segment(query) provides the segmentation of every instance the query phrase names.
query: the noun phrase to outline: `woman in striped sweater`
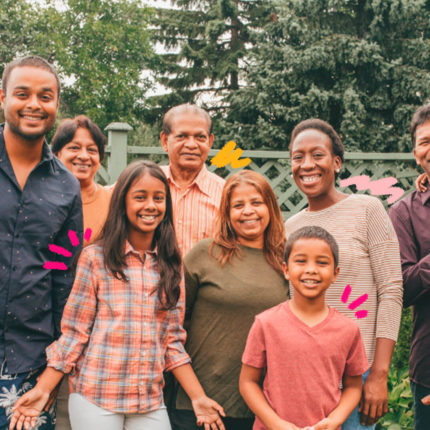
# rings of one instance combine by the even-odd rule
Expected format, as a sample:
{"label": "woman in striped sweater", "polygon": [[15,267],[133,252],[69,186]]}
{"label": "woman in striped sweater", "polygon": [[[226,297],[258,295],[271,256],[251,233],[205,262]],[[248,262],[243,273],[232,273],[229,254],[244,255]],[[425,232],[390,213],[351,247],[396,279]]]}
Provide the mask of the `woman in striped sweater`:
{"label": "woman in striped sweater", "polygon": [[358,321],[371,367],[369,372],[364,375],[363,395],[358,409],[353,413],[342,427],[343,430],[366,428],[361,425],[373,426],[379,418],[387,412],[388,406],[387,378],[391,357],[398,333],[401,318],[402,300],[402,279],[398,243],[394,229],[382,204],[377,198],[364,195],[347,195],[336,189],[335,183],[344,158],[344,149],[340,138],[331,125],[319,119],[310,119],[301,122],[294,128],[289,147],[291,159],[292,174],[299,189],[308,197],[308,207],[288,220],[285,225],[287,236],[298,228],[308,225],[317,225],[326,229],[333,235],[339,244],[340,256],[340,273],[336,281],[329,289],[326,296],[327,303],[346,315]]}

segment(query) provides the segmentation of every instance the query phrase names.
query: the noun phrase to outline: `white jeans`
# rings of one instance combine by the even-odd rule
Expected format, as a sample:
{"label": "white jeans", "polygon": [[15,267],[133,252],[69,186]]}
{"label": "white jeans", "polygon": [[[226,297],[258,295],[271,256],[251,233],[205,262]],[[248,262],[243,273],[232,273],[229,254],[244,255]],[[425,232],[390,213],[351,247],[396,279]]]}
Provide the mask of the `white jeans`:
{"label": "white jeans", "polygon": [[73,430],[171,430],[170,424],[166,408],[164,406],[158,410],[149,412],[145,414],[124,414],[112,412],[101,408],[92,403],[79,394],[71,393],[69,399],[69,411],[71,424]]}

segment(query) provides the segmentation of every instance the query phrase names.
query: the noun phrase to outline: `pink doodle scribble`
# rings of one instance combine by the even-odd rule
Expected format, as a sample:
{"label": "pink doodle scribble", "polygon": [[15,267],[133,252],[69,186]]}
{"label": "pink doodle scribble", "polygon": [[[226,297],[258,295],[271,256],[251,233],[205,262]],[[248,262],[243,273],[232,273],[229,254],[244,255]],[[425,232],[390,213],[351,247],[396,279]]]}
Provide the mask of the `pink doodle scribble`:
{"label": "pink doodle scribble", "polygon": [[397,179],[393,177],[389,177],[371,181],[369,176],[365,175],[361,175],[348,178],[340,181],[340,187],[346,187],[352,185],[356,185],[357,190],[362,190],[369,189],[372,195],[390,195],[387,200],[388,203],[391,204],[397,200],[403,195],[405,191],[401,188],[392,186],[397,183]]}
{"label": "pink doodle scribble", "polygon": [[65,263],[54,261],[46,261],[43,266],[43,268],[47,269],[58,270],[67,270],[67,265],[66,267]]}
{"label": "pink doodle scribble", "polygon": [[60,255],[62,255],[66,257],[71,257],[72,255],[72,253],[66,249],[60,246],[58,246],[54,244],[49,244],[49,249],[50,251]]}
{"label": "pink doodle scribble", "polygon": [[79,245],[80,243],[79,239],[75,231],[71,230],[69,230],[68,235],[70,241],[72,245],[73,246],[75,247]]}
{"label": "pink doodle scribble", "polygon": [[[66,270],[68,269],[66,264],[62,262],[56,261],[46,261],[43,266],[45,269],[58,270]],[[60,246],[53,244],[48,245],[50,251],[57,254],[67,257],[71,257],[72,253],[66,249]],[[75,231],[69,229],[68,236],[71,243],[74,247],[79,245],[80,243],[79,239]],[[85,233],[89,238],[91,237],[91,228],[87,229]],[[88,230],[90,230],[88,234]]]}
{"label": "pink doodle scribble", "polygon": [[92,233],[92,229],[91,228],[87,228],[84,233],[84,240],[88,242],[90,241]]}
{"label": "pink doodle scribble", "polygon": [[[368,298],[368,294],[364,294],[349,304],[348,307],[349,309],[353,310],[357,308],[365,302]],[[350,285],[348,284],[345,288],[341,297],[341,301],[344,303],[347,303],[351,292],[352,290]],[[368,311],[366,310],[358,310],[355,314],[356,318],[359,319],[364,318],[368,315]]]}

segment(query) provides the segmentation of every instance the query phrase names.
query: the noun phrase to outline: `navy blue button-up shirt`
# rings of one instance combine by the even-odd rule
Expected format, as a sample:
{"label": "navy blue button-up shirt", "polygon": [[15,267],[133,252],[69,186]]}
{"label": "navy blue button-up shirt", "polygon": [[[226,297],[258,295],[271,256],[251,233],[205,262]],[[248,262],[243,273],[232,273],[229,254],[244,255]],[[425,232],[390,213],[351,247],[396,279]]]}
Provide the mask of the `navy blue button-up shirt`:
{"label": "navy blue button-up shirt", "polygon": [[68,231],[72,230],[76,232],[81,243],[83,230],[82,207],[79,184],[75,177],[55,158],[45,141],[41,160],[30,174],[22,190],[18,184],[5,147],[3,132],[3,125],[0,125],[0,361],[6,360],[8,371],[12,373],[23,373],[46,365],[45,348],[60,335],[60,325],[62,312],[73,283],[73,275],[70,270],[48,270],[43,267],[45,261],[62,261],[70,268],[74,257],[63,257],[53,253],[48,249],[49,244],[59,245],[71,251],[75,256],[80,246],[73,247],[69,240]]}

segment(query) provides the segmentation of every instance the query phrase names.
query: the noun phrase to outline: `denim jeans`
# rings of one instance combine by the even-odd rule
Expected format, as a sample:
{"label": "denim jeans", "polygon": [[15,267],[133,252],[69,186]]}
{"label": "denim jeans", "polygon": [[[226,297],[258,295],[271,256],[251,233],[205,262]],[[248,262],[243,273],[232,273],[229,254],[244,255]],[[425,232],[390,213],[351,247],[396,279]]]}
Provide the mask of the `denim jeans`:
{"label": "denim jeans", "polygon": [[422,398],[430,394],[430,388],[428,388],[410,381],[411,389],[414,399],[414,430],[428,430],[430,427],[430,405],[424,405],[421,401]]}
{"label": "denim jeans", "polygon": [[[361,429],[371,430],[375,428],[375,425],[367,426],[361,425],[360,420],[360,414],[358,411],[359,407],[357,406],[347,419],[342,426],[342,430],[363,430]],[[363,385],[369,375],[370,369],[364,374],[363,375]]]}

